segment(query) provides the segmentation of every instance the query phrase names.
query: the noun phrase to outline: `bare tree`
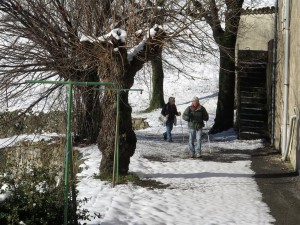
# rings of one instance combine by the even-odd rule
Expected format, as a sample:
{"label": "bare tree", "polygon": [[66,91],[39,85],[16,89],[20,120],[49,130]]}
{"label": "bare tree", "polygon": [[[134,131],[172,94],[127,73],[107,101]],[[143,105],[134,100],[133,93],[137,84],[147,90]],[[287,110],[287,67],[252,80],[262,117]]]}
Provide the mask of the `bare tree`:
{"label": "bare tree", "polygon": [[[199,38],[200,31],[204,33],[203,23],[194,23],[194,19],[186,10],[186,4],[182,1],[142,1],[124,0],[120,1],[106,0],[28,0],[24,1],[16,0],[1,0],[0,5],[1,18],[0,23],[1,40],[0,45],[0,76],[2,81],[0,87],[1,94],[0,101],[4,102],[8,97],[12,99],[23,94],[28,93],[32,86],[22,82],[27,79],[115,82],[117,88],[130,88],[133,84],[135,75],[143,66],[145,62],[161,59],[162,50],[165,45],[167,54],[174,54],[180,57],[191,52],[199,56],[198,52],[202,52],[206,45],[205,38]],[[78,86],[75,91],[75,99],[74,108],[77,131],[83,138],[88,137],[93,141],[98,135],[98,146],[102,153],[102,159],[100,167],[102,173],[112,174],[113,162],[113,156],[116,116],[116,93],[110,91],[100,92],[88,87]],[[131,118],[131,107],[128,102],[128,92],[121,92],[120,119],[120,174],[127,174],[130,158],[134,153],[136,145],[136,136],[132,129]],[[54,85],[40,91],[30,106],[31,107],[49,96],[62,86]],[[159,26],[154,23],[163,21],[165,26]],[[184,43],[189,46],[183,48]],[[177,65],[168,65],[175,68]],[[10,86],[15,83],[19,86]],[[7,90],[8,94],[2,95]],[[194,28],[199,29],[196,33]]]}
{"label": "bare tree", "polygon": [[[244,0],[206,0],[200,1],[196,0],[192,0],[192,5],[190,9],[191,14],[196,18],[203,19],[209,24],[212,29],[215,42],[218,44],[220,53],[219,91],[218,100],[215,122],[210,131],[212,133],[223,131],[233,127],[234,117],[234,100],[235,78],[235,61],[234,63],[235,46],[242,7]],[[223,22],[224,26],[221,26]]]}

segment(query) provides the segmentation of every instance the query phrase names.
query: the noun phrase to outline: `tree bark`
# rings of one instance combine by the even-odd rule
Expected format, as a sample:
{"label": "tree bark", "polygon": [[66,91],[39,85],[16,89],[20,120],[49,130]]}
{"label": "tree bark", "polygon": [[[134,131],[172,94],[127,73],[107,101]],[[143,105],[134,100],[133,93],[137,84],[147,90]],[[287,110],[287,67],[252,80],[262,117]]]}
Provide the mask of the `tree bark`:
{"label": "tree bark", "polygon": [[[206,21],[212,29],[214,39],[219,46],[220,54],[219,88],[218,100],[216,112],[215,122],[213,126],[210,130],[210,133],[215,133],[223,131],[233,127],[234,117],[234,100],[235,78],[235,46],[237,35],[241,12],[242,7],[244,0],[229,0],[225,2],[227,8],[224,14],[225,16],[225,29],[222,28],[221,24],[221,20],[219,16],[219,8],[218,8],[215,0],[211,0],[204,3],[202,1],[192,0],[193,3],[200,13],[198,16],[204,17]],[[207,3],[207,9],[202,5]]]}
{"label": "tree bark", "polygon": [[[103,115],[101,125],[99,136],[98,143],[99,148],[102,153],[102,158],[101,162],[100,167],[101,174],[112,174],[113,170],[114,152],[115,146],[116,109],[116,92],[109,92],[105,94],[101,103],[102,117]],[[128,102],[128,92],[120,92],[119,131],[119,173],[122,174],[127,174],[129,168],[130,158],[135,152],[137,138],[132,128],[131,115],[131,108]],[[130,86],[121,86],[124,88],[128,88]]]}
{"label": "tree bark", "polygon": [[165,103],[164,100],[164,89],[163,85],[164,79],[164,74],[162,60],[162,53],[160,52],[157,57],[153,60],[151,61],[152,69],[152,95],[150,103],[150,105],[146,111],[151,111],[155,109],[162,108]]}
{"label": "tree bark", "polygon": [[[99,72],[100,80],[107,82],[112,82],[117,85],[113,88],[125,89],[129,89],[133,86],[135,74],[143,67],[145,62],[153,60],[162,50],[162,41],[166,36],[165,32],[157,28],[157,35],[153,38],[149,39],[142,51],[137,54],[130,62],[127,59],[127,52],[126,48],[121,46],[118,50],[118,52],[114,51],[115,47],[114,45],[110,51],[106,51],[106,60],[100,63],[99,68]],[[105,174],[109,175],[113,173],[113,163],[115,143],[116,112],[117,108],[115,91],[105,91],[101,103],[101,119],[100,130],[98,140],[98,147],[102,153],[102,157],[100,167],[101,174]],[[130,157],[135,153],[136,143],[137,139],[132,127],[132,116],[131,118],[132,109],[129,104],[127,91],[121,91],[120,94],[119,129],[119,174],[127,174],[129,169]]]}
{"label": "tree bark", "polygon": [[75,142],[80,142],[84,141],[88,143],[96,143],[99,134],[100,122],[100,92],[93,89],[96,87],[88,86],[86,87],[74,88],[74,122]]}
{"label": "tree bark", "polygon": [[232,56],[228,55],[224,50],[220,49],[220,60],[219,83],[219,89],[217,107],[216,111],[216,115],[213,127],[210,129],[210,133],[215,133],[223,131],[233,127],[234,115],[234,101],[235,79],[235,65]]}
{"label": "tree bark", "polygon": [[[100,167],[101,174],[107,174],[109,175],[113,173],[113,162],[115,145],[117,104],[116,99],[116,91],[108,91],[104,91],[100,106],[101,110],[101,119],[100,130],[98,140],[98,147],[102,153],[102,157]],[[120,91],[119,124],[119,174],[127,174],[129,169],[130,157],[135,153],[136,143],[137,139],[132,127],[132,118],[131,116],[132,110],[128,100],[128,91]],[[144,63],[133,61],[129,65],[127,62],[127,53],[125,49],[120,50],[120,54],[113,54],[109,60],[111,63],[102,67],[102,74],[100,71],[100,78],[106,82],[113,82],[118,86],[113,88],[127,89],[132,88],[134,81],[134,77],[137,71],[141,69]]]}
{"label": "tree bark", "polygon": [[[73,90],[73,122],[73,130],[75,135],[74,142],[81,142],[83,141],[87,143],[96,143],[99,134],[100,124],[100,92],[97,90],[95,90],[95,86],[80,86],[74,85]],[[96,67],[88,71],[81,71],[72,74],[74,80],[84,82],[100,82]]]}

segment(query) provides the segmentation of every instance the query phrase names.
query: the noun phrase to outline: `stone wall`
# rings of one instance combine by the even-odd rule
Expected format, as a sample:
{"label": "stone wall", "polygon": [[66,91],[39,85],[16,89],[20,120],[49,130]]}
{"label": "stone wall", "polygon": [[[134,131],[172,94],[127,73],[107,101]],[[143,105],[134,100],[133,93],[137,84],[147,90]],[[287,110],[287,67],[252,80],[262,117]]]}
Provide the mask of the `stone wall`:
{"label": "stone wall", "polygon": [[[300,165],[300,143],[299,124],[300,100],[299,102],[300,90],[299,85],[300,80],[299,76],[300,66],[300,42],[299,44],[300,28],[299,24],[300,18],[300,1],[291,1],[290,14],[291,12],[290,19],[291,17],[290,26],[290,45],[289,47],[290,51],[289,72],[290,80],[289,78],[288,109],[288,124],[290,116],[295,115],[297,116],[296,123],[293,129],[291,147],[290,145],[291,152],[290,159],[292,164],[295,169],[299,171]],[[281,144],[282,140],[282,135],[284,96],[284,66],[285,30],[283,30],[283,0],[279,0],[278,31],[277,65],[276,80],[276,94],[275,127],[275,145],[276,149],[282,150]]]}
{"label": "stone wall", "polygon": [[59,140],[51,140],[51,142],[41,141],[32,143],[31,141],[21,141],[17,143],[13,146],[0,149],[1,167],[8,167],[16,171],[19,169],[33,166],[38,167],[47,167],[51,168],[52,167],[59,168],[59,167],[63,168],[64,162],[64,155],[65,149],[63,144],[58,144],[62,142]]}
{"label": "stone wall", "polygon": [[[65,140],[58,138],[53,138],[50,142],[44,141],[35,142],[27,141],[21,141],[10,147],[0,148],[0,167],[10,166],[17,171],[20,168],[28,166],[26,165],[57,167],[64,167]],[[46,114],[42,113],[37,114],[30,112],[18,117],[21,111],[17,111],[13,112],[4,112],[0,113],[0,117],[1,121],[0,126],[0,138],[16,135],[27,133],[35,133],[48,132],[65,133],[65,127],[64,114],[61,112],[54,112]],[[147,129],[149,125],[145,118],[132,118],[133,130]]]}
{"label": "stone wall", "polygon": [[46,113],[29,111],[25,113],[25,112],[21,110],[12,111],[12,112],[8,111],[0,112],[0,138],[10,137],[15,135],[27,133],[27,134],[47,132],[53,133],[64,133],[66,128],[65,127],[66,121],[65,123],[66,114],[65,112],[57,111],[53,111]]}
{"label": "stone wall", "polygon": [[274,13],[271,14],[252,14],[242,15],[240,21],[236,44],[236,49],[241,50],[259,50],[268,51],[268,42],[274,38]]}
{"label": "stone wall", "polygon": [[145,129],[149,127],[149,125],[147,121],[146,122],[146,118],[132,118],[132,125],[134,130],[136,130]]}

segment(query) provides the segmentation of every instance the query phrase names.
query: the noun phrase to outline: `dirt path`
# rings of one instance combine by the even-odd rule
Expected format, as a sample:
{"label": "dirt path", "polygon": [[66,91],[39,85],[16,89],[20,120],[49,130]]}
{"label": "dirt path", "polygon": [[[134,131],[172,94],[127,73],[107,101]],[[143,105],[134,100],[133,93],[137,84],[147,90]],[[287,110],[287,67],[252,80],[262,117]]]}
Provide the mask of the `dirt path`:
{"label": "dirt path", "polygon": [[[263,196],[263,201],[271,208],[271,214],[276,220],[275,225],[300,225],[300,178],[298,174],[294,172],[290,164],[286,162],[282,162],[280,154],[270,147],[267,147],[254,150],[224,149],[221,148],[213,149],[211,153],[207,150],[208,146],[207,137],[203,137],[203,157],[201,160],[205,161],[224,162],[229,162],[244,160],[251,160],[252,162],[251,168],[256,173],[254,177]],[[170,143],[164,142],[161,135],[155,134],[143,134],[139,133],[137,136],[140,141],[144,142],[145,145],[150,145],[149,140],[151,140],[151,145],[156,149],[165,149],[162,151],[154,152],[150,152],[143,156],[154,161],[175,161],[188,156],[187,151],[183,152],[184,149],[187,150],[188,135],[183,136],[178,134],[173,135],[174,143]]]}
{"label": "dirt path", "polygon": [[281,157],[279,153],[275,151],[271,148],[267,148],[262,152],[254,152],[252,155],[252,168],[256,173],[255,178],[260,190],[263,195],[263,199],[268,205],[270,207],[272,216],[276,219],[276,225],[300,225],[300,178],[298,174],[294,172],[289,163],[284,163],[281,161]]}

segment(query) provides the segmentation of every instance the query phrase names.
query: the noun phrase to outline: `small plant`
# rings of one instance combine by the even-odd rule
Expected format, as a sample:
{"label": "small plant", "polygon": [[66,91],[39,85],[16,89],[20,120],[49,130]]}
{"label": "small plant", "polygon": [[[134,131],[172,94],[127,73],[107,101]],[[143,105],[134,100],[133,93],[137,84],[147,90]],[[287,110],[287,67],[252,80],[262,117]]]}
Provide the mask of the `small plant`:
{"label": "small plant", "polygon": [[[18,174],[5,171],[0,174],[6,174],[0,177],[0,186],[3,187],[4,183],[6,188],[1,189],[1,194],[6,193],[7,197],[0,203],[0,225],[16,225],[22,222],[27,225],[58,225],[63,224],[64,214],[64,187],[63,182],[58,182],[59,171],[55,168],[31,167],[32,168],[23,167],[21,172],[19,168]],[[77,207],[79,207],[87,201],[87,199],[77,201],[75,207],[72,203],[70,194],[68,201],[68,224],[73,225],[78,225],[77,218],[87,220],[90,218],[89,211],[85,209],[77,210]]]}
{"label": "small plant", "polygon": [[[131,173],[126,174],[128,175],[121,175],[119,176],[119,180],[118,184],[125,184],[130,182],[135,184],[139,183],[140,179],[137,174]],[[110,174],[105,174],[101,173],[100,175],[96,175],[95,173],[94,177],[95,179],[99,179],[105,181],[112,182],[112,175]]]}

